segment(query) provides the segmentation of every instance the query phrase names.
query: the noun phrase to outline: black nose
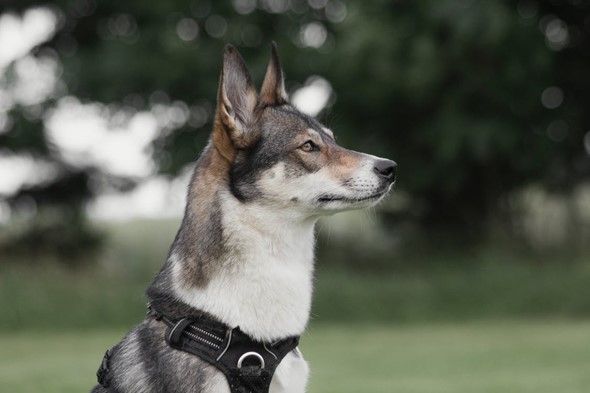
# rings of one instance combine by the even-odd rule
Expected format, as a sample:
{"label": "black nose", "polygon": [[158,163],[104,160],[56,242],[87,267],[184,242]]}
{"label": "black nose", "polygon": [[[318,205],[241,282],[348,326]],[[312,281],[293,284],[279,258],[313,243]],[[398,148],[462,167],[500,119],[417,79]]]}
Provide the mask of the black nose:
{"label": "black nose", "polygon": [[380,159],[375,162],[374,166],[374,170],[379,176],[391,181],[395,180],[397,164],[393,161],[385,159]]}

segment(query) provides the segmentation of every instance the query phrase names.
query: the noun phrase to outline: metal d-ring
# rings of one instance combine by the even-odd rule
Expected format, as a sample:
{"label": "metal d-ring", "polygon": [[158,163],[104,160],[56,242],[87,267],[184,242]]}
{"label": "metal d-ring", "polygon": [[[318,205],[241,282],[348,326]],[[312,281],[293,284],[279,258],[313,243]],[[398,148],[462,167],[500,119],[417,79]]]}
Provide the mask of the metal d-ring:
{"label": "metal d-ring", "polygon": [[245,359],[251,356],[255,357],[259,360],[261,369],[264,369],[265,365],[265,363],[264,359],[259,353],[255,352],[251,351],[253,352],[247,352],[242,355],[241,356],[238,360],[237,364],[237,368],[240,369],[242,368],[242,364]]}

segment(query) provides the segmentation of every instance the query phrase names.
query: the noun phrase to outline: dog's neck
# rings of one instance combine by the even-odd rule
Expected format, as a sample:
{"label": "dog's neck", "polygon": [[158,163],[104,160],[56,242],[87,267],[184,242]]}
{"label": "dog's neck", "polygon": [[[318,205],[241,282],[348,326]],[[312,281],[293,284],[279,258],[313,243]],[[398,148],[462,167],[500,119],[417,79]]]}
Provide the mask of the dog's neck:
{"label": "dog's neck", "polygon": [[[287,210],[238,200],[230,192],[219,158],[209,148],[199,161],[191,184],[185,217],[171,249],[167,263],[152,285],[192,307],[207,313],[232,327],[239,326],[246,333],[259,340],[270,341],[302,333],[307,323],[311,305],[315,219],[306,219]],[[210,170],[218,170],[217,175]]]}

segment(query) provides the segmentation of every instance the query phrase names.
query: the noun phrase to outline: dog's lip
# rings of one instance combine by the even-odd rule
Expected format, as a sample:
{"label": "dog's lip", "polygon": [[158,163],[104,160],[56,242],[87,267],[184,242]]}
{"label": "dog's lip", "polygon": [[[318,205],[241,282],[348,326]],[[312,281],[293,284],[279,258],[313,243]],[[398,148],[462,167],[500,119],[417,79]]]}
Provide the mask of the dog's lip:
{"label": "dog's lip", "polygon": [[333,202],[337,201],[342,202],[354,203],[361,202],[374,199],[377,199],[385,194],[388,190],[384,190],[366,197],[358,198],[353,198],[335,195],[325,195],[318,198],[318,201],[322,203]]}

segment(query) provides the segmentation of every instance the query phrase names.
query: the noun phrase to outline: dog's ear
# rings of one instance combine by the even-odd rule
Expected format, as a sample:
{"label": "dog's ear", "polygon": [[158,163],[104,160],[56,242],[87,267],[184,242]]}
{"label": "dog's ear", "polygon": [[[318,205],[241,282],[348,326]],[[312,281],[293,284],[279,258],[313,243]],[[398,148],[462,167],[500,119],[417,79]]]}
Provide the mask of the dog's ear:
{"label": "dog's ear", "polygon": [[261,88],[259,102],[263,105],[280,105],[286,103],[288,99],[284,82],[284,77],[277,50],[277,46],[275,42],[271,42],[271,56]]}
{"label": "dog's ear", "polygon": [[251,144],[255,138],[250,127],[253,121],[255,108],[257,103],[257,94],[244,61],[236,48],[231,45],[227,45],[224,50],[223,63],[219,84],[213,141],[216,146],[225,157],[232,160],[236,149],[244,148]]}

